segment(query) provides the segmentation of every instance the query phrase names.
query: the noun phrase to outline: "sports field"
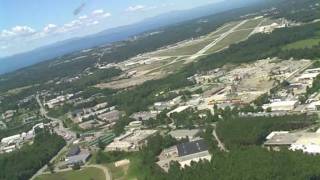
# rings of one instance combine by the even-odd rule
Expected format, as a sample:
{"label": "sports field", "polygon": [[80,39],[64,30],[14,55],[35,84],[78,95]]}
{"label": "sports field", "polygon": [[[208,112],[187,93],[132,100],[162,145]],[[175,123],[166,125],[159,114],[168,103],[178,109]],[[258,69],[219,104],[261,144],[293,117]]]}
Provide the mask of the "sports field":
{"label": "sports field", "polygon": [[97,168],[89,167],[91,168],[86,168],[81,170],[75,171],[71,171],[61,172],[53,174],[47,174],[36,177],[35,180],[105,180],[105,175],[103,171]]}

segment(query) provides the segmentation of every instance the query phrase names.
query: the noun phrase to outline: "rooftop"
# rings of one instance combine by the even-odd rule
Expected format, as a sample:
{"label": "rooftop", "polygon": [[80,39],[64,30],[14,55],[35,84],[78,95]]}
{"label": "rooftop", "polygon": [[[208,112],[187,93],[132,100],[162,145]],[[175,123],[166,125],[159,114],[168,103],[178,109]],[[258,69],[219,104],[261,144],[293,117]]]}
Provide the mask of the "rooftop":
{"label": "rooftop", "polygon": [[178,129],[180,130],[175,130],[170,132],[169,134],[173,137],[175,138],[188,137],[194,137],[201,131],[198,129],[194,129],[190,130],[186,129]]}
{"label": "rooftop", "polygon": [[295,133],[278,133],[273,136],[264,143],[264,145],[270,146],[275,145],[290,145],[296,142],[302,135],[303,134]]}
{"label": "rooftop", "polygon": [[85,163],[90,156],[91,154],[87,152],[77,155],[73,156],[71,156],[66,159],[67,164],[83,163]]}
{"label": "rooftop", "polygon": [[180,157],[197,153],[201,152],[206,151],[208,150],[208,146],[206,142],[202,139],[200,140],[184,143],[177,145],[178,153],[179,157]]}

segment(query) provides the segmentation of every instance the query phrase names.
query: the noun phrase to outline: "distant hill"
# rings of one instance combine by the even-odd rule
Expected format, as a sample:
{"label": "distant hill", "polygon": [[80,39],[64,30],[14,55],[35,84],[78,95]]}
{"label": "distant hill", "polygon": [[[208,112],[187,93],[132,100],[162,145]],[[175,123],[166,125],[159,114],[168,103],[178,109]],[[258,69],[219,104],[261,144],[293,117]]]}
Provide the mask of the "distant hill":
{"label": "distant hill", "polygon": [[225,1],[188,10],[176,11],[164,14],[151,18],[145,20],[135,24],[110,29],[91,35],[83,37],[70,39],[39,48],[31,51],[0,59],[0,74],[3,74],[28,66],[60,56],[77,51],[94,47],[107,44],[118,41],[124,40],[130,37],[144,32],[185,21],[202,17],[244,6],[261,1],[262,0],[249,0],[245,1],[239,0],[227,0]]}

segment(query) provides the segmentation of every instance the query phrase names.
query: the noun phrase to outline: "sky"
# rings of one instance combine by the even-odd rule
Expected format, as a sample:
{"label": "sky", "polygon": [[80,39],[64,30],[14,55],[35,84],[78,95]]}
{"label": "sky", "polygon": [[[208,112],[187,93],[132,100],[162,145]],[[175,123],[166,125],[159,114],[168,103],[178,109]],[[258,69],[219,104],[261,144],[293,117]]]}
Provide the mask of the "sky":
{"label": "sky", "polygon": [[148,18],[168,12],[178,10],[189,9],[220,1],[222,0],[0,0],[0,57],[8,56],[31,50],[42,46],[51,44],[55,42],[96,33],[106,29],[134,23],[142,20]]}

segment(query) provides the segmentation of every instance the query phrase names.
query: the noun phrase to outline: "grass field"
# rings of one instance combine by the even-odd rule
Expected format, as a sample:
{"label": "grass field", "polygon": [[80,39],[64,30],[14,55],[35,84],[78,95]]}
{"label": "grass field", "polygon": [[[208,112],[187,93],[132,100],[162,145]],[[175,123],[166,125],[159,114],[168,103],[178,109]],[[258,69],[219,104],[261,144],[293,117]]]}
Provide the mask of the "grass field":
{"label": "grass field", "polygon": [[237,21],[235,22],[231,22],[223,26],[217,30],[209,34],[209,36],[214,36],[219,35],[228,31],[235,26],[241,22]]}
{"label": "grass field", "polygon": [[[109,170],[112,175],[112,178],[115,180],[128,180],[129,178],[127,172],[128,174],[129,165],[124,166],[120,167],[116,167],[112,164],[108,165],[107,166]],[[131,179],[135,179],[133,176]]]}
{"label": "grass field", "polygon": [[91,168],[86,168],[82,170],[74,171],[69,171],[52,174],[48,174],[39,176],[34,180],[105,180],[105,175],[103,171],[99,169],[90,167]]}
{"label": "grass field", "polygon": [[279,19],[275,19],[265,18],[265,19],[261,24],[261,26],[266,26],[270,25],[274,23],[281,23],[281,20]]}
{"label": "grass field", "polygon": [[192,55],[196,53],[209,44],[217,38],[223,33],[227,32],[228,31],[240,22],[232,22],[223,26],[217,30],[207,35],[207,37],[185,45],[180,47],[168,49],[169,50],[167,50],[154,55],[159,56],[175,56]]}
{"label": "grass field", "polygon": [[191,43],[184,46],[183,46],[176,48],[172,48],[165,51],[161,52],[158,54],[155,55],[158,56],[179,56],[188,55],[192,55],[196,53],[206,46],[207,45],[211,43],[216,37],[217,36],[212,36],[214,37],[210,37],[199,40],[196,42]]}
{"label": "grass field", "polygon": [[283,46],[283,50],[297,49],[310,48],[313,46],[318,45],[320,42],[320,37],[316,38],[315,38],[303,40],[299,41],[289,44],[284,47]]}
{"label": "grass field", "polygon": [[243,40],[247,38],[248,36],[248,35],[253,31],[249,29],[250,30],[246,30],[238,31],[232,33],[228,36],[219,42],[205,53],[213,53],[222,49],[229,46],[229,45],[234,44]]}
{"label": "grass field", "polygon": [[263,18],[259,18],[261,19],[252,19],[242,25],[238,28],[238,30],[243,29],[247,29],[254,28],[259,25],[260,22],[263,21]]}

